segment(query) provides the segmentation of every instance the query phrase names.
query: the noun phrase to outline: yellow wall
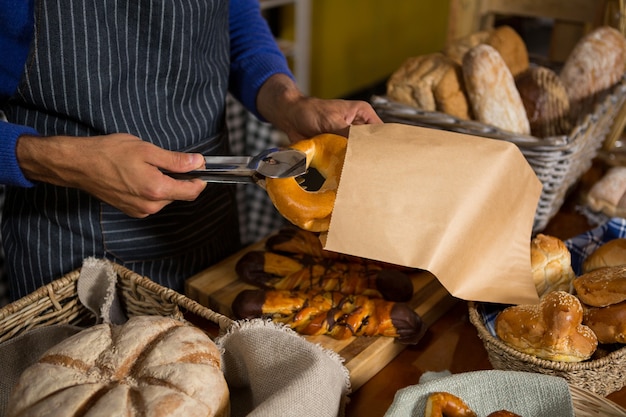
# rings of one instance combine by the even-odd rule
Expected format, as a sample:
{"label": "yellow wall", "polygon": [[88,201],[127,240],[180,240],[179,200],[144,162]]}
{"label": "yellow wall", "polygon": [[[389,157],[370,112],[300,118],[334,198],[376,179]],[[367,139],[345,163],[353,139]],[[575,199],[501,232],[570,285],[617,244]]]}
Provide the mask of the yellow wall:
{"label": "yellow wall", "polygon": [[440,50],[444,45],[447,28],[447,21],[449,2],[440,0],[312,0],[312,29],[310,93],[323,99],[345,96],[371,85],[388,77],[407,57]]}

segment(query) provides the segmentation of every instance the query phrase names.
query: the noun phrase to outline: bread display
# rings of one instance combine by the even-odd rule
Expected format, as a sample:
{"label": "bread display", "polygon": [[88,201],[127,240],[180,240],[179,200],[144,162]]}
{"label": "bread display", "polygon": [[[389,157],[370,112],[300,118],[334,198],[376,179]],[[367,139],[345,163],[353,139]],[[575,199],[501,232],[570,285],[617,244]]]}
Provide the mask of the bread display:
{"label": "bread display", "polygon": [[586,273],[596,269],[615,266],[626,265],[626,238],[617,238],[607,242],[602,245],[587,257],[584,262],[582,272]]}
{"label": "bread display", "polygon": [[572,282],[577,296],[584,304],[595,307],[604,307],[610,305],[619,303],[626,300],[626,265],[596,269],[581,275]]}
{"label": "bread display", "polygon": [[574,271],[571,265],[571,254],[563,241],[555,237],[543,234],[539,234],[531,240],[531,264],[533,279],[539,296],[542,296],[549,292],[561,290],[568,292],[572,292],[572,282],[575,277]]}
{"label": "bread display", "polygon": [[467,93],[473,114],[476,120],[489,125],[497,127],[510,132],[522,134],[530,134],[530,124],[513,76],[499,53],[491,46],[481,43],[473,48],[464,55],[462,67]]}
{"label": "bread display", "polygon": [[531,66],[515,77],[515,82],[524,106],[529,121],[531,134],[540,138],[565,135],[571,131],[569,97],[561,80],[557,73],[547,67],[539,66]]}
{"label": "bread display", "polygon": [[46,352],[38,361],[23,372],[9,399],[8,416],[30,416],[49,415],[51,409],[56,415],[71,416],[181,416],[189,417],[228,416],[230,412],[229,390],[221,370],[221,357],[219,349],[202,330],[180,321],[165,317],[149,316],[137,316],[120,326],[105,324],[93,326],[66,339]]}
{"label": "bread display", "polygon": [[626,69],[626,39],[620,31],[608,26],[604,26],[595,29],[583,37],[575,46],[567,58],[560,73],[561,78],[569,97],[573,115],[581,115],[587,113],[595,101],[597,95],[607,90],[621,79]]}
{"label": "bread display", "polygon": [[324,182],[318,190],[308,191],[301,187],[296,178],[265,178],[265,188],[269,197],[280,214],[295,225],[303,229],[318,232],[327,231],[328,229],[345,156],[347,145],[347,138],[332,134],[323,134],[293,144],[289,147],[306,153],[306,169],[315,168],[324,178]]}
{"label": "bread display", "polygon": [[553,291],[542,297],[539,304],[527,305],[520,305],[508,307],[500,312],[496,318],[495,325],[496,334],[504,343],[521,352],[547,360],[569,362],[579,362],[589,359],[596,350],[598,343],[597,337],[590,328],[582,324],[583,320],[583,306],[577,297],[564,291]]}
{"label": "bread display", "polygon": [[469,108],[462,74],[460,65],[440,52],[408,58],[391,76],[387,82],[387,93],[390,98],[398,102],[413,106],[429,111],[440,111],[462,119],[470,119]]}

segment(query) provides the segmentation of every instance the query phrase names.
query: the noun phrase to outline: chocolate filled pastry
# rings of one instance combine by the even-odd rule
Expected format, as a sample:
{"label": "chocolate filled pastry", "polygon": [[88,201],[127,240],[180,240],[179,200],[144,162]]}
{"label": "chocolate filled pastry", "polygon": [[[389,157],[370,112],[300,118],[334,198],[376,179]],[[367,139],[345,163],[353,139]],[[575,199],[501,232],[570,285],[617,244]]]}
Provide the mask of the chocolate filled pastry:
{"label": "chocolate filled pastry", "polygon": [[415,344],[420,341],[426,329],[419,315],[406,304],[387,301],[360,295],[346,295],[336,292],[279,291],[275,290],[244,290],[238,294],[232,304],[233,315],[238,319],[262,317],[271,318],[273,321],[286,324],[302,335],[327,335],[337,339],[343,339],[353,336],[383,336],[396,338],[400,343]]}
{"label": "chocolate filled pastry", "polygon": [[572,282],[577,296],[584,304],[595,307],[602,307],[626,301],[626,265],[621,266],[607,267],[593,270],[578,277]]}
{"label": "chocolate filled pastry", "polygon": [[597,348],[598,339],[590,328],[582,324],[583,318],[583,306],[577,297],[564,291],[553,291],[542,297],[539,304],[510,306],[498,314],[495,323],[496,334],[504,343],[521,352],[547,360],[569,362],[579,362],[590,358]]}
{"label": "chocolate filled pastry", "polygon": [[394,301],[409,301],[413,295],[413,286],[411,278],[407,274],[394,269],[386,269],[374,264],[369,264],[365,262],[345,262],[333,259],[294,255],[288,256],[266,251],[250,251],[241,257],[236,266],[236,272],[241,280],[265,289],[335,291],[345,294],[359,294]]}

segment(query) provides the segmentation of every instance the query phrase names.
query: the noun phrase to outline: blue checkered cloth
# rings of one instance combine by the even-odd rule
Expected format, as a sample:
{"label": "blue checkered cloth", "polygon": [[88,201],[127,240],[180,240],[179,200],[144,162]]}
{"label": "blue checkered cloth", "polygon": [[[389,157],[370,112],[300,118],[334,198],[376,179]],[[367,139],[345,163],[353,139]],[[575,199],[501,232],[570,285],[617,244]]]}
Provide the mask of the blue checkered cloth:
{"label": "blue checkered cloth", "polygon": [[[570,239],[564,241],[571,254],[571,263],[576,276],[582,275],[582,265],[587,257],[602,245],[613,239],[622,238],[626,238],[626,219],[623,218],[613,217],[597,227]],[[482,303],[477,306],[477,310],[481,316],[486,327],[491,334],[495,337],[495,319],[498,314],[507,305],[498,304]]]}

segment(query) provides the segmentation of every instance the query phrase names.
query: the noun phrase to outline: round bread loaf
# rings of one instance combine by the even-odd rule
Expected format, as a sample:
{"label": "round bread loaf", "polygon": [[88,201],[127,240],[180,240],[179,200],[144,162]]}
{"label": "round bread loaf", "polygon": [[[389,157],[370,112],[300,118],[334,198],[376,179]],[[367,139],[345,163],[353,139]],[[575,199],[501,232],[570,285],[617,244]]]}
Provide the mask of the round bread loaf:
{"label": "round bread loaf", "polygon": [[585,259],[583,266],[583,273],[586,273],[596,269],[614,266],[626,265],[626,239],[622,238],[617,238],[607,242],[601,246]]}
{"label": "round bread loaf", "polygon": [[572,114],[573,118],[579,118],[590,112],[595,101],[596,95],[608,89],[621,79],[626,68],[626,38],[618,30],[608,26],[603,26],[596,29],[581,38],[567,58],[560,73],[560,75],[569,97]]}
{"label": "round bread loaf", "polygon": [[519,93],[515,84],[514,78],[501,56],[494,47],[484,44],[479,44],[465,54],[462,68],[468,97],[475,119],[483,123],[491,125],[513,133],[530,134],[530,127],[527,115]]}
{"label": "round bread loaf", "polygon": [[137,316],[120,326],[106,324],[96,325],[78,333],[48,350],[39,360],[24,371],[10,397],[7,416],[98,416],[187,417],[228,416],[230,412],[229,391],[222,372],[220,351],[202,330],[180,321],[165,317]]}
{"label": "round bread loaf", "polygon": [[569,97],[561,80],[555,72],[548,68],[541,66],[531,66],[515,78],[516,85],[525,108],[530,125],[531,134],[540,138],[563,135],[569,133],[571,126],[569,119]]}
{"label": "round bread loaf", "polygon": [[387,96],[392,100],[428,111],[439,111],[465,120],[470,119],[469,109],[460,65],[441,53],[434,53],[409,58],[394,72],[387,82]]}
{"label": "round bread loaf", "polygon": [[560,290],[568,292],[572,292],[572,282],[575,277],[575,274],[571,265],[571,254],[563,241],[555,237],[543,234],[539,234],[531,240],[531,263],[533,278],[537,292],[540,297],[549,292]]}
{"label": "round bread loaf", "polygon": [[577,296],[584,304],[595,307],[602,307],[626,301],[626,265],[621,265],[596,269],[585,273],[573,280],[573,285]]}
{"label": "round bread loaf", "polygon": [[590,358],[595,351],[598,343],[597,338],[590,328],[582,324],[583,318],[583,308],[578,298],[573,295],[563,291],[554,291],[547,294],[541,299],[539,304],[518,305],[509,307],[500,312],[496,318],[495,327],[497,335],[504,343],[521,352],[548,360],[568,362],[579,362]]}

